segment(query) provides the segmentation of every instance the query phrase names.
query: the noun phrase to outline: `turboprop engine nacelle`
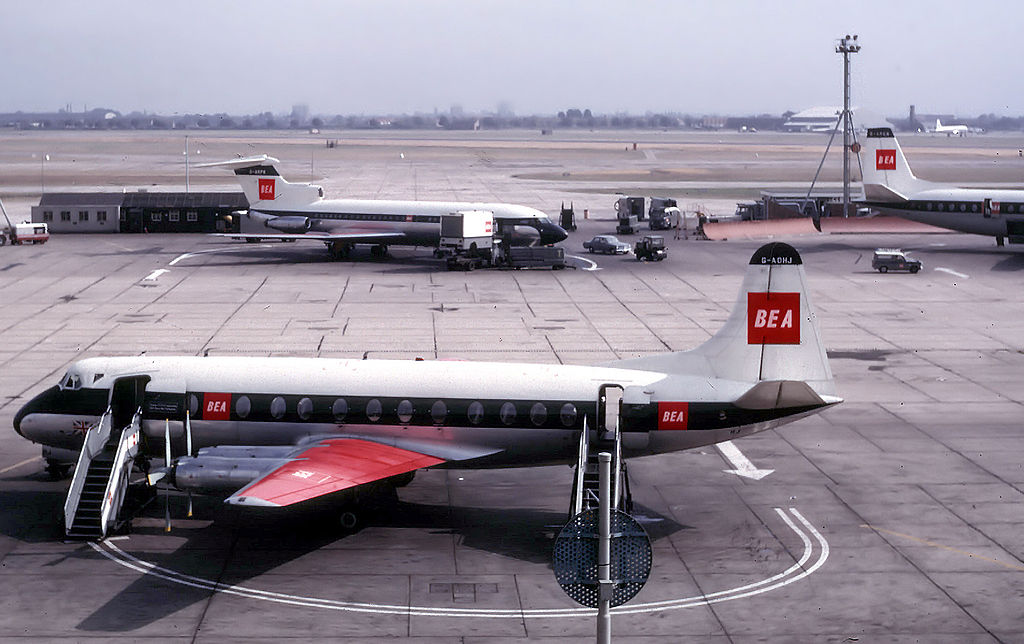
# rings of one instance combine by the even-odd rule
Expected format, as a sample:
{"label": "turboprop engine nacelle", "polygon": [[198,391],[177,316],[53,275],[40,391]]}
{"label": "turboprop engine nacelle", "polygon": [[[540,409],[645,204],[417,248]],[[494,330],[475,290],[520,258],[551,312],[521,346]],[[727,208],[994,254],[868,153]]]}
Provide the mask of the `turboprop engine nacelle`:
{"label": "turboprop engine nacelle", "polygon": [[300,216],[281,216],[266,221],[265,226],[287,233],[303,233],[309,230],[311,226],[311,222],[308,217]]}

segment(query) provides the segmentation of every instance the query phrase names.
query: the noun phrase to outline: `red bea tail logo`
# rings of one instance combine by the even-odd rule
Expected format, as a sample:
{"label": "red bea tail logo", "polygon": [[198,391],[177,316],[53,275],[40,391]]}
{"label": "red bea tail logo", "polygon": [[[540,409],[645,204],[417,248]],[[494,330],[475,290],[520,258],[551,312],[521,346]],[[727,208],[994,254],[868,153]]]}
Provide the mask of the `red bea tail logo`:
{"label": "red bea tail logo", "polygon": [[258,179],[258,195],[260,200],[275,200],[275,183],[274,179]]}
{"label": "red bea tail logo", "polygon": [[878,149],[876,152],[876,170],[896,170],[896,149]]}
{"label": "red bea tail logo", "polygon": [[762,293],[748,292],[748,344],[800,344],[800,293]]}

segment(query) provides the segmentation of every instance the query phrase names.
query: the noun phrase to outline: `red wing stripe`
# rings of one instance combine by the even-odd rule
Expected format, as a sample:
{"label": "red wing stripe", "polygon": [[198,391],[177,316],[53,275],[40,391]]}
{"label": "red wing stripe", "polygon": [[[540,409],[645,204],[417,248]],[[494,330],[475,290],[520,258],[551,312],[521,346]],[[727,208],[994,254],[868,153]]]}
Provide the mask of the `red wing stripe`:
{"label": "red wing stripe", "polygon": [[442,459],[390,446],[357,439],[327,439],[296,455],[292,460],[257,480],[233,495],[243,504],[245,499],[261,500],[266,504],[285,506],[411,471],[443,463]]}

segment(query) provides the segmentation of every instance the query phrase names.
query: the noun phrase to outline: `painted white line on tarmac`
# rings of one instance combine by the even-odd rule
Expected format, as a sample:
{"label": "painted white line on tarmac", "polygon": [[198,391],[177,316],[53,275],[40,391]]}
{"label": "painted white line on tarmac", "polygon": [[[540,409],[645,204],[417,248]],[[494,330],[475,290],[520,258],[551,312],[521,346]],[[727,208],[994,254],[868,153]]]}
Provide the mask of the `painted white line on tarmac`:
{"label": "painted white line on tarmac", "polygon": [[41,456],[36,456],[24,460],[10,466],[0,469],[0,476],[14,470],[25,465],[29,464],[41,459]]}
{"label": "painted white line on tarmac", "polygon": [[959,272],[949,268],[943,267],[937,267],[933,270],[943,272],[948,274],[965,279],[969,279],[969,275]]}
{"label": "painted white line on tarmac", "polygon": [[220,253],[237,252],[254,248],[268,248],[272,245],[266,244],[259,244],[255,245],[247,244],[246,246],[240,247],[217,248],[187,253],[178,256],[169,262],[168,266],[174,266],[180,262],[195,256],[214,253]]}
{"label": "painted white line on tarmac", "polygon": [[735,445],[732,441],[724,441],[715,445],[723,456],[732,464],[735,469],[729,470],[723,470],[723,472],[735,474],[739,476],[755,480],[759,480],[774,472],[774,469],[758,469],[754,465]]}
{"label": "painted white line on tarmac", "polygon": [[594,261],[580,256],[572,255],[566,255],[567,258],[574,259],[589,265],[588,267],[581,267],[580,270],[593,271],[602,270]]}
{"label": "painted white line on tarmac", "polygon": [[[517,619],[541,618],[593,617],[597,611],[585,608],[497,609],[455,608],[364,603],[334,600],[272,592],[219,582],[177,572],[138,558],[126,552],[107,539],[100,543],[89,543],[94,550],[123,567],[170,582],[220,593],[290,605],[349,612],[458,618],[473,617]],[[790,529],[799,537],[805,549],[800,559],[787,569],[763,580],[730,589],[694,596],[618,607],[611,611],[616,614],[646,613],[701,606],[759,595],[788,585],[805,578],[819,569],[829,557],[830,546],[821,533],[794,508],[788,508],[796,522],[780,508],[774,508],[776,512]],[[817,551],[817,559],[812,565],[807,565]]]}
{"label": "painted white line on tarmac", "polygon": [[144,281],[154,281],[158,279],[162,274],[170,272],[168,269],[157,269],[152,272],[144,278]]}

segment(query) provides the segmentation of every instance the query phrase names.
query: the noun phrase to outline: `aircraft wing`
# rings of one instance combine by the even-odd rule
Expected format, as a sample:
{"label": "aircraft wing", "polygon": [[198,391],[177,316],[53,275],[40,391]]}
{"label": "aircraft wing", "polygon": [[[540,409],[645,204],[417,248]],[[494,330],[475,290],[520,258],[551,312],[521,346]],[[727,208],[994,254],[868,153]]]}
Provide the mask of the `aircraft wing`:
{"label": "aircraft wing", "polygon": [[369,243],[373,240],[391,240],[405,238],[404,233],[396,231],[349,230],[349,231],[333,233],[311,231],[303,233],[212,233],[211,236],[239,239],[299,241],[315,241],[319,242],[342,241],[364,241]]}
{"label": "aircraft wing", "polygon": [[286,462],[248,484],[228,498],[226,502],[239,505],[274,507],[285,506],[445,462],[445,459],[384,444],[353,438],[329,438],[301,446]]}

